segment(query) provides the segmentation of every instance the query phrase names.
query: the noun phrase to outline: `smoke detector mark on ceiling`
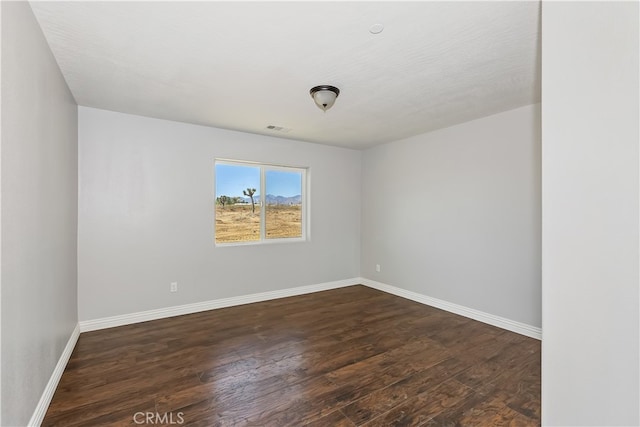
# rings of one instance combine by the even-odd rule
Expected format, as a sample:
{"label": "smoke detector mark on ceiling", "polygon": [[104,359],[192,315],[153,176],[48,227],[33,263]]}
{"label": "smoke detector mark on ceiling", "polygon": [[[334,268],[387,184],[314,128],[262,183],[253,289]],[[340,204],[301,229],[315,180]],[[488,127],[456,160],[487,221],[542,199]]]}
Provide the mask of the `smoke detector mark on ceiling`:
{"label": "smoke detector mark on ceiling", "polygon": [[269,125],[265,128],[267,129],[279,132],[286,133],[290,132],[292,129],[279,126],[271,125]]}
{"label": "smoke detector mark on ceiling", "polygon": [[377,34],[381,33],[384,29],[384,25],[380,23],[375,23],[377,24],[374,24],[370,27],[369,32],[372,34]]}

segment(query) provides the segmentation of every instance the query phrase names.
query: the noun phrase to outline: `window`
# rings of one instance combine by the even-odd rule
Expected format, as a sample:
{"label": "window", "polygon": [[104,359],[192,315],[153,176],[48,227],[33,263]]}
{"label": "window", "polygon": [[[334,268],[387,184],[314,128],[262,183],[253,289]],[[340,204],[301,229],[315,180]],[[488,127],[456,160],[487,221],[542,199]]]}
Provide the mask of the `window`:
{"label": "window", "polygon": [[298,241],[306,239],[306,169],[226,160],[215,160],[215,244],[259,243],[269,241]]}

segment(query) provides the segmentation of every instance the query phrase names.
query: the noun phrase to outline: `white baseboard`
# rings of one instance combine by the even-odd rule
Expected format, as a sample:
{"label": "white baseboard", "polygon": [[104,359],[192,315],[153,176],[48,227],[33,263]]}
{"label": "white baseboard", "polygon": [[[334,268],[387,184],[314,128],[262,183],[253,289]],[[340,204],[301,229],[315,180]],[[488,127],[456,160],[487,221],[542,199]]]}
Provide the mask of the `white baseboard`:
{"label": "white baseboard", "polygon": [[40,426],[46,414],[47,410],[55,392],[62,375],[74,349],[80,334],[80,326],[77,324],[72,333],[45,388],[33,414],[27,426]]}
{"label": "white baseboard", "polygon": [[507,330],[536,339],[542,340],[542,332],[541,328],[522,323],[467,307],[431,297],[365,278],[356,278],[286,289],[213,300],[140,312],[79,322],[80,332],[86,332],[137,323],[210,310],[282,298],[338,288],[360,284],[388,293],[476,320]]}
{"label": "white baseboard", "polygon": [[364,278],[359,278],[360,283],[369,287],[427,305],[469,318],[526,336],[540,340],[542,339],[542,330],[541,328],[522,323],[498,316],[449,302],[427,296],[414,292]]}
{"label": "white baseboard", "polygon": [[80,331],[85,332],[120,326],[164,318],[200,312],[215,309],[247,304],[305,294],[350,286],[360,284],[360,278],[353,278],[344,280],[272,291],[227,298],[207,301],[140,312],[91,320],[80,321]]}

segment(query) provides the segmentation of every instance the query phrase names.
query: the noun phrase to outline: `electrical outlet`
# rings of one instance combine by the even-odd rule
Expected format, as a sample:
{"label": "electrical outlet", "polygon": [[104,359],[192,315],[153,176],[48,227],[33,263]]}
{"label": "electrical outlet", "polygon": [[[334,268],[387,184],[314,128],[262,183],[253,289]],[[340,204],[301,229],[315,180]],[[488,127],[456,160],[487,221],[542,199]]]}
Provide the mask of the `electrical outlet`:
{"label": "electrical outlet", "polygon": [[376,264],[375,266],[375,270],[376,272],[380,272],[381,270],[380,264]]}
{"label": "electrical outlet", "polygon": [[178,290],[178,283],[176,282],[171,282],[170,287],[170,292],[177,292]]}

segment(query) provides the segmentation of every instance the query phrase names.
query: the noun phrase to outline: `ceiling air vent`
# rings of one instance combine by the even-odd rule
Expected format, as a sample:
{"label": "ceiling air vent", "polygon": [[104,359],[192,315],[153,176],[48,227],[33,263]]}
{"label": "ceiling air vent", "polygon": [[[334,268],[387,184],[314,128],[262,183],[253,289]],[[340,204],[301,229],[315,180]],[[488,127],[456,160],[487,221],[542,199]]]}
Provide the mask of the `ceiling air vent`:
{"label": "ceiling air vent", "polygon": [[265,128],[274,131],[285,133],[287,133],[291,131],[292,129],[279,126],[271,125],[269,125]]}

